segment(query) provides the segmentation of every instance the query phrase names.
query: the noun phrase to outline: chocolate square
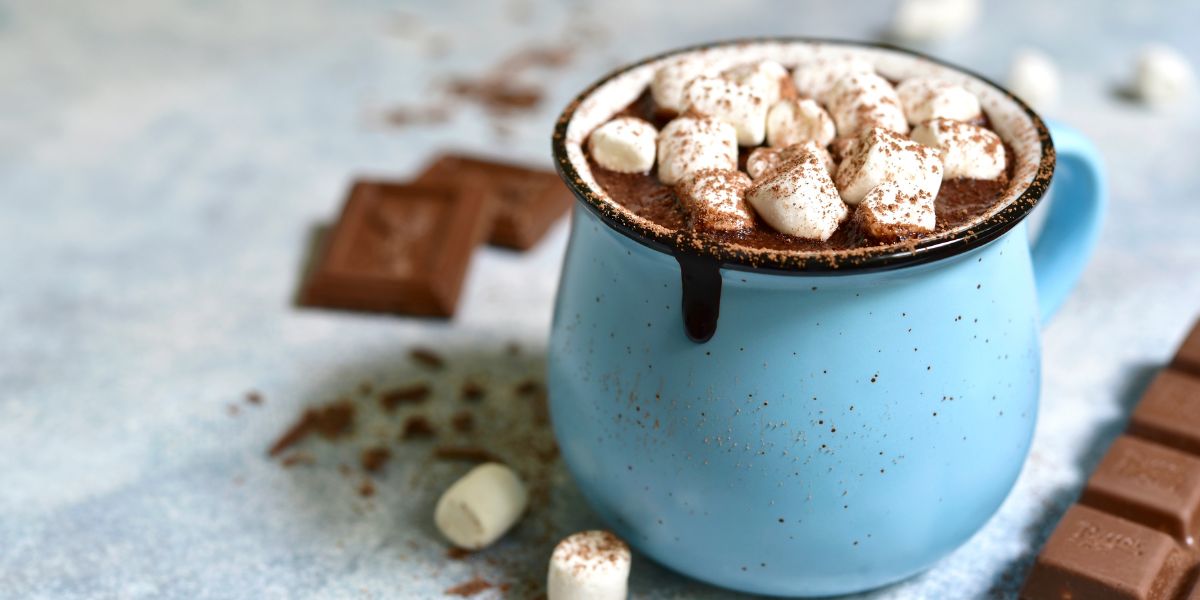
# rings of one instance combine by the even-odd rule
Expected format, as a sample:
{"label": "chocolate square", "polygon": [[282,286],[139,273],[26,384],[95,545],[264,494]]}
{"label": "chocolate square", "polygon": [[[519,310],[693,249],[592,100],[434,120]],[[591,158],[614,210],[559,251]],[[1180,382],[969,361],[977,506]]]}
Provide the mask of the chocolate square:
{"label": "chocolate square", "polygon": [[536,244],[548,230],[571,206],[572,196],[562,181],[555,172],[454,154],[448,154],[439,157],[425,169],[416,181],[420,183],[454,183],[465,177],[478,177],[495,207],[495,218],[488,241],[492,244],[525,251]]}
{"label": "chocolate square", "polygon": [[1171,369],[1164,369],[1152,382],[1132,414],[1129,430],[1131,434],[1193,454],[1200,455],[1200,379]]}
{"label": "chocolate square", "polygon": [[1200,458],[1126,435],[1116,440],[1093,474],[1081,499],[1082,503],[1114,515],[1120,515],[1146,526],[1172,535],[1182,543],[1188,543],[1197,533],[1197,520],[1200,516]]}
{"label": "chocolate square", "polygon": [[301,305],[431,316],[450,316],[454,312],[472,253],[482,237],[490,218],[486,196],[473,179],[465,178],[455,186],[426,184],[411,185],[359,180],[352,188],[341,215],[301,293]]}

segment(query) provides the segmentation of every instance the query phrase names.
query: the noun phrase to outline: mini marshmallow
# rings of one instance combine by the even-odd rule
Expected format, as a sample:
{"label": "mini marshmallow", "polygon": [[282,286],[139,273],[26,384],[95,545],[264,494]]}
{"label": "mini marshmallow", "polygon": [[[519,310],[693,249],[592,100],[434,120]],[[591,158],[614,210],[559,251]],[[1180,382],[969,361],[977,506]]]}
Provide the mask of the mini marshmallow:
{"label": "mini marshmallow", "polygon": [[765,176],[778,167],[792,160],[801,157],[802,153],[809,152],[815,154],[832,177],[835,171],[836,164],[827,150],[813,142],[805,142],[782,148],[760,147],[751,152],[746,161],[746,170],[752,179],[756,181]]}
{"label": "mini marshmallow", "polygon": [[653,125],[641,119],[630,117],[619,117],[601,125],[591,133],[588,142],[590,155],[604,168],[621,173],[647,173],[653,166],[655,159],[657,132]]}
{"label": "mini marshmallow", "polygon": [[985,128],[948,119],[933,119],[914,128],[911,138],[915,141],[940,151],[940,157],[944,168],[943,175],[948,178],[995,179],[1003,175],[1006,164],[1005,151],[1000,137],[995,133]]}
{"label": "mini marshmallow", "polygon": [[892,182],[884,182],[869,191],[856,209],[854,219],[859,228],[874,240],[891,241],[916,234],[933,232],[936,224],[934,197],[922,190],[909,191],[899,184]]}
{"label": "mini marshmallow", "polygon": [[744,199],[745,192],[752,184],[751,178],[738,170],[704,169],[693,173],[677,185],[677,193],[680,203],[692,218],[693,223],[703,229],[725,231],[734,231],[746,229],[753,225],[753,214]]}
{"label": "mini marshmallow", "polygon": [[769,106],[762,97],[751,88],[725,79],[709,77],[699,77],[685,87],[685,112],[699,114],[716,118],[728,123],[736,128],[738,144],[746,146],[754,146],[762,143],[766,134],[766,116]]}
{"label": "mini marshmallow", "polygon": [[1139,55],[1134,84],[1134,92],[1141,101],[1153,106],[1165,106],[1173,103],[1187,95],[1194,82],[1194,74],[1187,60],[1175,50],[1161,45],[1149,45]]}
{"label": "mini marshmallow", "polygon": [[832,235],[848,214],[848,209],[841,199],[827,171],[815,153],[805,152],[795,159],[784,164],[756,183],[747,193],[747,200],[768,225],[783,233],[807,239],[825,241]]}
{"label": "mini marshmallow", "polygon": [[971,27],[978,19],[980,12],[980,0],[900,0],[890,31],[896,37],[905,41],[933,41],[953,37],[961,34]]}
{"label": "mini marshmallow", "polygon": [[805,97],[814,99],[821,103],[828,104],[826,97],[836,82],[845,75],[860,73],[874,74],[875,70],[871,63],[856,57],[844,57],[840,58],[823,58],[800,64],[793,71],[792,78],[799,94]]}
{"label": "mini marshmallow", "polygon": [[972,121],[981,117],[982,113],[978,98],[964,87],[931,77],[918,77],[905,80],[896,86],[896,91],[909,123],[914,126],[934,118],[946,118],[961,121]]}
{"label": "mini marshmallow", "polygon": [[875,127],[864,132],[854,144],[839,166],[836,179],[841,198],[848,204],[857,205],[869,191],[884,182],[895,182],[909,192],[924,191],[935,198],[940,187],[944,168],[938,157],[938,151],[915,142],[886,129]]}
{"label": "mini marshmallow", "polygon": [[787,69],[775,61],[769,60],[763,60],[755,62],[746,63],[727,69],[720,74],[721,78],[749,87],[761,97],[768,106],[775,104],[783,94],[783,85],[790,85]]}
{"label": "mini marshmallow", "polygon": [[836,132],[832,118],[814,99],[783,99],[771,106],[766,118],[766,137],[768,145],[774,147],[784,147],[799,143],[812,141],[823,147],[827,145],[834,139]]}
{"label": "mini marshmallow", "polygon": [[441,496],[436,506],[434,516],[435,524],[444,536],[456,546],[470,550],[481,549],[493,543],[515,524],[526,508],[527,502],[527,492],[523,483],[509,467],[496,463],[485,463],[474,468],[448,488]]}
{"label": "mini marshmallow", "polygon": [[855,136],[870,127],[880,127],[901,133],[909,133],[908,122],[895,90],[887,80],[875,74],[859,73],[844,76],[836,81],[829,93],[827,104],[836,124],[837,134],[845,136]]}
{"label": "mini marshmallow", "polygon": [[627,585],[632,560],[630,550],[626,543],[610,532],[593,530],[576,533],[562,540],[555,548],[550,559],[547,580],[547,600],[625,600],[628,594]]}
{"label": "mini marshmallow", "polygon": [[1007,82],[1009,90],[1028,104],[1039,110],[1046,110],[1055,104],[1059,95],[1060,79],[1057,67],[1047,55],[1037,50],[1025,49],[1017,53],[1010,67]]}
{"label": "mini marshmallow", "polygon": [[650,84],[651,95],[658,108],[675,113],[682,113],[686,104],[684,92],[687,85],[693,80],[702,76],[714,76],[720,72],[718,66],[711,60],[695,57],[684,57],[672,61],[657,69]]}
{"label": "mini marshmallow", "polygon": [[679,117],[668,123],[659,133],[657,142],[658,168],[658,179],[664,184],[673,185],[695,171],[711,168],[732,170],[737,168],[738,151],[736,131],[732,125],[716,119],[707,117]]}

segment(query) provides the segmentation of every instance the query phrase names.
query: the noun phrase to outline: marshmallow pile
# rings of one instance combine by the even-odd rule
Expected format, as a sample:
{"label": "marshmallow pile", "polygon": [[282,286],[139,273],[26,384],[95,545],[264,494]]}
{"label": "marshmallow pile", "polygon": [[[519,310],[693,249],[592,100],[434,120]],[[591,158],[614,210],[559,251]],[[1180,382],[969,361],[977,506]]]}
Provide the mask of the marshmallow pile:
{"label": "marshmallow pile", "polygon": [[[913,77],[893,85],[864,60],[852,57],[819,59],[788,69],[771,59],[730,65],[707,57],[681,57],[662,65],[648,87],[658,115],[674,116],[660,131],[645,120],[622,115],[594,129],[587,144],[592,158],[601,168],[624,173],[655,173],[661,183],[672,186],[694,229],[712,231],[741,231],[755,227],[756,218],[782,234],[825,242],[848,220],[875,241],[894,241],[936,230],[935,203],[943,178],[996,179],[1006,177],[1005,147],[997,134],[981,125],[985,118],[978,98],[965,87],[933,77]],[[744,167],[739,168],[739,147],[746,150]]]}

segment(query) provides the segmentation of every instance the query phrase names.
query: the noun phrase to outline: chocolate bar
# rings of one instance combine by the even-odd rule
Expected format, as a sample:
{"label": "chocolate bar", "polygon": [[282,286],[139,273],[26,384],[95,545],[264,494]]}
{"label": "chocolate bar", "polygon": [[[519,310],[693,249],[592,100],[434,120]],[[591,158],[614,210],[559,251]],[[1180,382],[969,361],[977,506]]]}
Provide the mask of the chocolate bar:
{"label": "chocolate bar", "polygon": [[451,316],[455,310],[471,255],[485,233],[491,217],[487,196],[478,180],[464,175],[452,186],[429,183],[411,184],[359,181],[352,188],[341,215],[302,291],[300,301],[302,305],[432,316]]}
{"label": "chocolate bar", "polygon": [[553,223],[567,211],[572,201],[570,192],[560,178],[553,172],[454,154],[448,154],[439,157],[425,169],[416,181],[420,183],[454,184],[465,177],[476,177],[482,181],[496,211],[495,218],[488,241],[492,244],[520,250],[529,249],[541,239]]}
{"label": "chocolate bar", "polygon": [[1128,431],[1115,440],[1089,480],[1078,503],[1068,510],[1037,558],[1019,597],[1027,600],[1108,599],[1153,600],[1178,599],[1200,600],[1200,485],[1200,370],[1189,372],[1183,368],[1200,358],[1200,323],[1185,340],[1170,367],[1162,371],[1149,386],[1132,415]]}

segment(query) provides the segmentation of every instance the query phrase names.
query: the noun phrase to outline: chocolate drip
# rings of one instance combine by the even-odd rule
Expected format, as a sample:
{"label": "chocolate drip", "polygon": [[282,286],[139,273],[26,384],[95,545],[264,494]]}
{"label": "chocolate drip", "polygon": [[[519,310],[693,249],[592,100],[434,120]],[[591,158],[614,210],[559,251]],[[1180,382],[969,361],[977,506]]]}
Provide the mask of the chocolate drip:
{"label": "chocolate drip", "polygon": [[685,330],[690,340],[699,343],[704,343],[711,339],[716,330],[720,307],[722,283],[718,262],[713,258],[676,253],[675,257],[680,267],[681,279],[683,316]]}

